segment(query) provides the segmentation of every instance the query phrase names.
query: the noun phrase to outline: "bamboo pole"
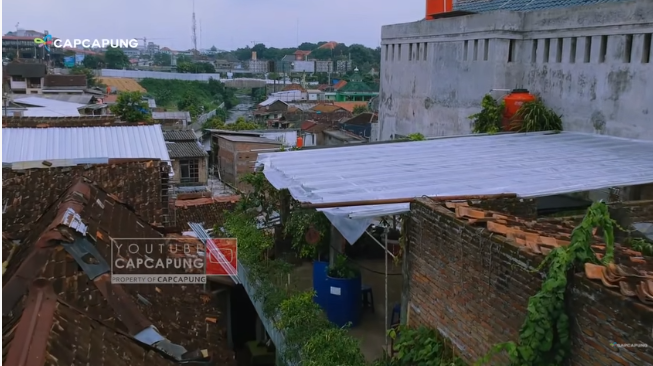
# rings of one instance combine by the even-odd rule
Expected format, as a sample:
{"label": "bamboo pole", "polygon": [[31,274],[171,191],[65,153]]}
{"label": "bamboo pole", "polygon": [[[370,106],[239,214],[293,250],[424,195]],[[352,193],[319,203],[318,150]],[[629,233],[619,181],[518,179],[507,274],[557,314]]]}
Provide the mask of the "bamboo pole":
{"label": "bamboo pole", "polygon": [[[367,200],[343,202],[319,203],[301,203],[301,208],[336,208],[341,207],[364,206],[389,204],[410,203],[418,199],[420,197],[414,197],[412,198],[378,199],[379,200]],[[433,197],[423,196],[437,202],[464,200],[481,200],[507,198],[515,198],[518,196],[513,193],[503,193],[501,194],[475,195],[441,196],[431,196]]]}

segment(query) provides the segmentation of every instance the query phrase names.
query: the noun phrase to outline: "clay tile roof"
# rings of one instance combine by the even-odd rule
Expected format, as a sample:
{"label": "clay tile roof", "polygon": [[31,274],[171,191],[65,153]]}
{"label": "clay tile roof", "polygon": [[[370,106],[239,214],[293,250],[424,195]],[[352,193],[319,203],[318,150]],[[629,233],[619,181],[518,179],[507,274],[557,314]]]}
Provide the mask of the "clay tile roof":
{"label": "clay tile roof", "polygon": [[318,47],[318,49],[334,49],[338,44],[338,42],[332,41],[330,41]]}
{"label": "clay tile roof", "polygon": [[367,106],[367,102],[334,102],[333,104],[347,110],[347,111],[352,112],[356,106]]}
{"label": "clay tile roof", "polygon": [[[233,354],[227,347],[222,331],[216,322],[207,322],[206,317],[215,318],[219,315],[200,286],[117,284],[110,282],[109,265],[112,258],[136,259],[144,254],[131,254],[114,246],[112,254],[111,238],[140,238],[139,243],[155,246],[166,242],[164,236],[140,218],[128,207],[93,183],[83,179],[75,179],[70,186],[33,225],[33,229],[16,251],[3,276],[3,324],[31,323],[30,314],[23,312],[29,287],[38,278],[45,276],[57,295],[54,319],[70,319],[73,325],[60,325],[51,332],[40,332],[41,336],[30,339],[15,337],[22,332],[21,327],[3,327],[3,354],[13,354],[15,348],[29,347],[31,356],[44,360],[49,353],[56,356],[56,347],[61,348],[60,359],[54,358],[47,365],[62,366],[85,364],[105,366],[115,365],[105,355],[118,354],[122,357],[145,359],[141,365],[170,365],[156,360],[161,351],[154,348],[146,352],[133,336],[154,325],[160,335],[198,356],[204,348],[215,362],[208,365],[233,365]],[[87,267],[81,253],[95,251],[95,266]],[[102,343],[103,351],[66,353],[67,349],[84,350]],[[154,260],[168,258],[168,250],[147,252]],[[42,312],[38,323],[51,321]],[[143,268],[136,273],[157,273],[151,269]],[[77,311],[79,315],[62,308],[63,304]],[[107,326],[108,330],[101,332],[99,324]],[[120,273],[135,273],[127,268]],[[141,366],[136,361],[125,364]],[[124,335],[119,337],[111,331]]]}
{"label": "clay tile roof", "polygon": [[302,56],[306,56],[310,55],[311,51],[302,50],[298,50],[293,53],[296,55]]}
{"label": "clay tile roof", "polygon": [[307,130],[311,128],[316,125],[317,125],[317,122],[313,121],[307,121],[309,120],[302,122],[301,126],[300,127],[301,130]]}
{"label": "clay tile roof", "polygon": [[115,116],[81,116],[59,117],[2,117],[2,128],[36,128],[59,127],[86,127],[117,126],[125,126],[125,122],[118,122]]}
{"label": "clay tile roof", "polygon": [[207,156],[207,154],[202,147],[197,141],[178,141],[176,142],[167,142],[166,145],[169,155],[171,159],[188,158],[201,158]]}
{"label": "clay tile roof", "polygon": [[299,91],[306,92],[306,91],[301,85],[297,84],[290,84],[283,88],[282,91],[301,90]]}
{"label": "clay tile roof", "polygon": [[319,104],[310,109],[312,110],[312,111],[324,113],[332,113],[341,110],[347,111],[343,108],[334,104]]}
{"label": "clay tile roof", "polygon": [[198,140],[197,136],[194,131],[190,130],[173,130],[171,131],[163,131],[164,139],[166,141],[196,141]]}
{"label": "clay tile roof", "polygon": [[336,91],[338,90],[346,85],[347,85],[347,81],[343,80],[341,80],[333,86]]}
{"label": "clay tile roof", "polygon": [[[547,255],[555,248],[569,245],[571,241],[571,234],[582,218],[545,218],[529,220],[514,216],[469,206],[467,202],[448,202],[444,205],[455,212],[455,217],[472,225],[484,225],[486,230],[496,235],[503,236],[508,243],[519,246],[536,255]],[[590,279],[601,283],[606,287],[647,305],[653,308],[653,261],[639,252],[622,245],[615,243],[614,262],[606,266],[589,263],[585,265],[585,276]],[[605,256],[605,242],[595,229],[591,243],[598,262]]]}

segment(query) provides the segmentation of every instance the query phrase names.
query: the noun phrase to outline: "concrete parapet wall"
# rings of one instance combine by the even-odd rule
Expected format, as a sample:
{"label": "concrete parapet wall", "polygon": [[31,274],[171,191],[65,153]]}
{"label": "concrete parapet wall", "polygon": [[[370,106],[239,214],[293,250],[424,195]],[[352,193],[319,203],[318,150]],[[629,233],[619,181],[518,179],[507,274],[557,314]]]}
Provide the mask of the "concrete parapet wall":
{"label": "concrete parapet wall", "polygon": [[[472,127],[468,116],[479,111],[481,98],[492,89],[526,88],[542,97],[546,104],[562,115],[565,129],[653,140],[653,106],[653,54],[651,42],[653,31],[653,1],[636,0],[627,2],[529,12],[498,11],[444,19],[389,25],[382,28],[382,67],[380,103],[380,140],[420,132],[429,136],[441,136],[470,133]],[[501,98],[506,93],[494,92],[494,97]]]}

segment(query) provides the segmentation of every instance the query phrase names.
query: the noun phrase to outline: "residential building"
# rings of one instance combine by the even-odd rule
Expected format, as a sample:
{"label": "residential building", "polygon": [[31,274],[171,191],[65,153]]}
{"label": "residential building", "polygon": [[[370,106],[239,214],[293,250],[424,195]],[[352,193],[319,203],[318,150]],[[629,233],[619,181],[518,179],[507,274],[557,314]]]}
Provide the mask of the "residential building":
{"label": "residential building", "polygon": [[312,101],[321,101],[325,100],[325,94],[323,91],[316,89],[308,89],[307,92],[307,100]]}
{"label": "residential building", "polygon": [[259,74],[263,74],[268,72],[268,61],[260,60],[252,60],[248,61],[248,66],[247,66],[250,73]]}
{"label": "residential building", "polygon": [[171,161],[174,174],[171,180],[173,184],[186,186],[191,185],[198,185],[203,186],[207,184],[208,178],[208,155],[199,141],[194,131],[190,130],[177,130],[175,131],[164,131],[163,135]]}
{"label": "residential building", "polygon": [[351,133],[347,131],[339,130],[323,130],[324,138],[324,146],[336,146],[348,144],[357,144],[367,142],[367,139],[361,137],[355,134]]}
{"label": "residential building", "polygon": [[334,72],[333,61],[329,60],[315,60],[315,72],[320,73],[330,73]]}
{"label": "residential building", "polygon": [[314,73],[315,71],[315,61],[311,60],[312,61],[297,61],[297,60],[292,63],[293,65],[292,72],[297,73]]}
{"label": "residential building", "polygon": [[311,51],[301,50],[297,50],[294,54],[296,62],[297,61],[307,61],[309,54],[310,56]]}
{"label": "residential building", "polygon": [[158,112],[154,111],[152,114],[152,120],[156,123],[160,124],[164,130],[177,130],[186,129],[190,125],[191,121],[191,117],[190,112],[186,111],[164,112]]}
{"label": "residential building", "polygon": [[353,69],[353,65],[352,61],[348,60],[337,60],[336,63],[336,72],[343,74]]}
{"label": "residential building", "polygon": [[283,144],[282,142],[265,138],[250,136],[226,135],[216,135],[214,141],[217,140],[214,146],[217,146],[217,151],[213,151],[217,158],[213,160],[219,165],[214,170],[219,171],[222,181],[232,186],[241,191],[247,192],[253,189],[241,180],[245,175],[253,171],[256,159],[260,151],[268,150],[273,151],[278,150]]}
{"label": "residential building", "polygon": [[340,129],[347,132],[352,133],[361,137],[369,140],[371,136],[372,123],[378,123],[378,115],[374,113],[366,112],[355,116],[349,119],[340,122]]}
{"label": "residential building", "polygon": [[300,133],[303,139],[303,143],[305,147],[314,146],[325,146],[323,130],[324,131],[329,128],[329,125],[320,123],[311,120],[307,120],[302,122],[300,126]]}
{"label": "residential building", "polygon": [[141,52],[139,49],[131,48],[122,49],[123,52],[126,56],[130,58],[134,58],[138,59],[139,55],[140,57]]}
{"label": "residential building", "polygon": [[347,101],[369,101],[373,98],[379,95],[379,90],[363,82],[360,74],[356,68],[355,72],[350,81],[343,86],[336,90],[336,100],[344,102]]}
{"label": "residential building", "polygon": [[47,74],[43,79],[43,85],[40,93],[47,94],[84,94],[87,87],[87,79],[86,75],[65,75]]}
{"label": "residential building", "polygon": [[[483,1],[461,0],[453,3],[456,12],[439,19],[383,26],[382,31],[380,125],[381,141],[416,132],[429,136],[461,135],[471,132],[469,116],[480,111],[482,98],[490,91],[493,97],[500,100],[506,95],[505,89],[526,89],[532,94],[537,94],[546,105],[562,116],[564,130],[591,132],[629,138],[653,140],[649,110],[653,102],[653,94],[646,92],[653,87],[653,58],[651,45],[653,2],[647,0],[615,1],[535,1],[525,0],[503,1]],[[510,30],[510,34],[498,35],[497,29]],[[482,12],[478,14],[470,14],[463,11]]]}
{"label": "residential building", "polygon": [[5,65],[5,71],[10,78],[10,86],[13,93],[18,94],[39,94],[41,91],[43,86],[44,80],[43,80],[47,73],[47,69],[45,63],[35,62],[13,62]]}
{"label": "residential building", "polygon": [[215,67],[217,69],[231,69],[232,65],[231,61],[219,59],[214,61]]}
{"label": "residential building", "polygon": [[160,52],[161,47],[158,45],[152,42],[148,42],[147,47],[146,45],[145,53],[150,54],[148,55],[153,55]]}

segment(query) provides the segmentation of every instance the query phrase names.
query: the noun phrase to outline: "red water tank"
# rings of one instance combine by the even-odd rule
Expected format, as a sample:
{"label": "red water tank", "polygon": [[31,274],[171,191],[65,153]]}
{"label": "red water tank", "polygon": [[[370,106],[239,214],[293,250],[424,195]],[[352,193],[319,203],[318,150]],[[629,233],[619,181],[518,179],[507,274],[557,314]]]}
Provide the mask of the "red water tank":
{"label": "red water tank", "polygon": [[303,138],[302,136],[298,136],[297,138],[296,145],[297,148],[302,148],[303,146]]}
{"label": "red water tank", "polygon": [[515,117],[518,111],[524,103],[536,101],[537,97],[529,93],[529,91],[525,89],[514,89],[511,93],[504,97],[505,108],[503,113],[502,126],[504,131],[509,131],[517,129],[521,125],[521,120]]}
{"label": "red water tank", "polygon": [[443,13],[447,12],[451,12],[453,9],[453,0],[426,0],[426,15],[425,19],[429,20],[433,19],[433,16]]}

